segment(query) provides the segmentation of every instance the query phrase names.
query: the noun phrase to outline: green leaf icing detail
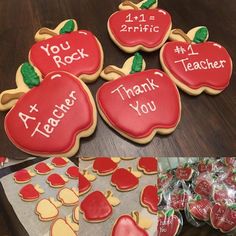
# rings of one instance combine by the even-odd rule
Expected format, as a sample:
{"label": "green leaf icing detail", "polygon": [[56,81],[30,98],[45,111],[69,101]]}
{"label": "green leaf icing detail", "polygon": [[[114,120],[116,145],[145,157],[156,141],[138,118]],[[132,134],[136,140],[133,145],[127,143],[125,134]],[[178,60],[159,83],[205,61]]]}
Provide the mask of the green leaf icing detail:
{"label": "green leaf icing detail", "polygon": [[196,31],[198,32],[196,32],[194,37],[193,42],[198,43],[200,43],[205,42],[209,34],[208,29],[205,27],[201,27],[201,28]]}
{"label": "green leaf icing detail", "polygon": [[68,20],[65,24],[61,29],[59,33],[62,34],[68,33],[72,32],[75,28],[75,24],[73,20]]}
{"label": "green leaf icing detail", "polygon": [[143,58],[141,54],[137,52],[134,57],[131,70],[130,74],[132,74],[142,71],[143,62]]}
{"label": "green leaf icing detail", "polygon": [[148,0],[142,4],[140,8],[143,9],[148,9],[158,1],[156,0]]}
{"label": "green leaf icing detail", "polygon": [[40,79],[37,73],[36,74],[34,67],[29,63],[27,62],[23,64],[21,68],[21,73],[23,77],[24,83],[30,88],[32,88],[39,85],[40,83]]}
{"label": "green leaf icing detail", "polygon": [[171,209],[167,211],[166,214],[167,217],[172,217],[170,216],[174,215],[174,209]]}

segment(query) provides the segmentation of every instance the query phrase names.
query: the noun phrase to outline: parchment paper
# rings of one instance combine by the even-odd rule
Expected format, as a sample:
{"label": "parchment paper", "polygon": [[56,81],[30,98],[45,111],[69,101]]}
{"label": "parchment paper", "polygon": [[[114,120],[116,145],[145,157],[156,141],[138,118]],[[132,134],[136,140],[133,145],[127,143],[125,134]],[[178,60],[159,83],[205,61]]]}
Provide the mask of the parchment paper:
{"label": "parchment paper", "polygon": [[[114,224],[119,217],[124,214],[129,214],[135,210],[140,212],[142,216],[145,216],[152,219],[153,223],[152,227],[148,230],[149,236],[156,236],[157,222],[157,218],[154,214],[150,214],[147,209],[142,207],[139,200],[140,198],[140,194],[143,188],[147,185],[155,185],[157,181],[157,175],[143,175],[140,179],[138,188],[132,191],[126,192],[121,192],[117,191],[115,187],[110,184],[111,175],[105,176],[99,176],[92,171],[92,165],[93,161],[84,161],[80,160],[79,165],[79,170],[89,169],[91,173],[97,176],[97,178],[92,184],[92,189],[86,194],[80,197],[81,202],[84,198],[86,196],[93,191],[100,190],[98,191],[105,192],[108,190],[112,190],[114,196],[119,198],[121,202],[117,207],[113,207],[113,214],[111,218],[104,222],[98,223],[90,223],[86,222],[83,218],[83,214],[80,213],[80,225],[79,236],[90,236],[94,235],[99,236],[110,236],[111,234],[112,228]],[[119,167],[132,167],[136,170],[138,158],[130,161],[124,161],[124,160],[119,163]]]}
{"label": "parchment paper", "polygon": [[[56,200],[56,196],[60,188],[53,188],[49,186],[46,182],[47,177],[51,174],[54,173],[62,174],[66,176],[65,173],[69,166],[74,166],[74,162],[73,164],[70,160],[65,167],[61,168],[55,168],[47,175],[38,175],[34,176],[30,182],[23,184],[16,184],[13,178],[14,172],[2,178],[1,181],[7,198],[12,207],[16,214],[19,220],[26,230],[30,236],[48,236],[50,228],[52,221],[48,222],[44,222],[40,221],[34,211],[36,205],[41,199],[45,198],[54,197]],[[45,193],[41,194],[40,198],[36,201],[32,202],[25,202],[19,197],[18,193],[22,187],[29,183],[34,184],[32,185],[38,184],[44,189]],[[68,215],[71,215],[73,207],[63,206],[59,208],[59,213],[58,217],[62,217],[63,218]],[[70,180],[66,183],[65,187],[77,187],[78,183],[77,180],[69,179]],[[48,159],[42,162],[50,163],[52,159]],[[32,170],[36,164],[26,168]]]}

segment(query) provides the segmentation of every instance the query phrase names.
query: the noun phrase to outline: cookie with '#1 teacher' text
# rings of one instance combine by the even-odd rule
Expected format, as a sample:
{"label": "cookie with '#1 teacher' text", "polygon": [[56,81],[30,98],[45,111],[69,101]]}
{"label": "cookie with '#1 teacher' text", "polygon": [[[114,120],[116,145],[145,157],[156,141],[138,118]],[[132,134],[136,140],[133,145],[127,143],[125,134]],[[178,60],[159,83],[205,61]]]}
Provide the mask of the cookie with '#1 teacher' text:
{"label": "cookie with '#1 teacher' text", "polygon": [[64,72],[52,72],[45,77],[38,85],[27,92],[22,94],[20,99],[6,115],[4,124],[6,133],[11,142],[18,148],[33,155],[46,157],[57,156],[71,157],[78,151],[81,137],[86,137],[92,134],[95,129],[97,121],[97,114],[95,104],[91,93],[86,85],[71,74]]}
{"label": "cookie with '#1 teacher' text", "polygon": [[218,94],[228,87],[232,73],[232,61],[230,56],[226,49],[218,43],[212,42],[207,42],[209,35],[207,28],[203,26],[191,29],[186,35],[181,29],[175,29],[171,31],[170,38],[171,42],[166,43],[161,50],[160,54],[160,58],[163,69],[177,85],[181,89],[185,92],[191,95],[198,95],[205,92],[211,95]]}
{"label": "cookie with '#1 teacher' text", "polygon": [[157,133],[162,134],[169,134],[175,130],[180,120],[181,114],[181,106],[179,93],[177,88],[173,82],[165,73],[160,70],[156,69],[145,70],[145,62],[143,59],[141,54],[137,53],[133,57],[129,58],[124,64],[122,69],[112,65],[107,67],[102,71],[101,76],[103,78],[110,81],[102,85],[97,92],[96,97],[99,112],[104,120],[113,128],[123,136],[137,143],[145,144],[151,141]]}
{"label": "cookie with '#1 teacher' text", "polygon": [[144,0],[139,3],[135,4],[131,1],[123,1],[119,7],[120,11],[115,12],[109,19],[107,24],[109,33],[111,38],[118,47],[124,51],[129,53],[133,53],[141,50],[149,52],[154,51],[161,47],[165,42],[167,40],[171,30],[172,24],[171,17],[169,13],[157,7],[157,0]]}

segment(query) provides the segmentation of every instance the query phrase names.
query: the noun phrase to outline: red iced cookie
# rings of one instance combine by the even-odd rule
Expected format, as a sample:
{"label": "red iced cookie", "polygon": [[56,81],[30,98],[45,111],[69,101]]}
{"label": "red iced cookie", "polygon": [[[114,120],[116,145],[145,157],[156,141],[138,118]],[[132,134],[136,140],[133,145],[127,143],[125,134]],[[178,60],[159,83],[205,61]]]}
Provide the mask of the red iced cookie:
{"label": "red iced cookie", "polygon": [[69,178],[75,179],[78,179],[79,177],[79,168],[76,166],[71,166],[67,169],[66,174]]}
{"label": "red iced cookie", "polygon": [[46,175],[51,172],[51,171],[53,168],[53,167],[49,165],[50,164],[43,162],[39,162],[41,163],[36,164],[34,168],[34,169],[37,173],[38,174],[42,175]]}
{"label": "red iced cookie", "polygon": [[58,174],[54,173],[53,175],[52,173],[49,177],[48,175],[47,182],[51,187],[57,188],[60,188],[64,186],[68,180],[67,178]]}
{"label": "red iced cookie", "polygon": [[213,163],[210,162],[208,158],[207,160],[203,160],[198,163],[198,171],[201,173],[207,172],[211,172],[213,169]]}
{"label": "red iced cookie", "polygon": [[195,193],[196,193],[203,197],[208,198],[211,196],[213,189],[213,184],[212,180],[213,181],[210,177],[211,176],[201,175],[197,177],[194,189]]}
{"label": "red iced cookie", "polygon": [[148,209],[150,213],[155,214],[157,214],[157,208],[159,200],[158,193],[157,195],[158,191],[157,186],[152,185],[148,185],[142,190],[141,195],[141,204]]}
{"label": "red iced cookie", "polygon": [[170,206],[175,210],[184,210],[186,208],[188,201],[189,197],[187,193],[183,190],[181,189],[177,189],[173,191],[170,196]]}
{"label": "red iced cookie", "polygon": [[175,172],[177,179],[182,180],[189,181],[191,179],[194,172],[194,170],[187,164],[183,166],[179,166],[176,170],[176,174]]}
{"label": "red iced cookie", "polygon": [[79,172],[78,179],[79,177],[79,195],[82,195],[87,192],[91,189],[91,185],[90,181]]}
{"label": "red iced cookie", "polygon": [[141,157],[138,162],[138,169],[143,171],[146,174],[157,174],[157,167],[158,163],[157,162],[157,158],[153,157]]}
{"label": "red iced cookie", "polygon": [[206,27],[196,27],[190,31],[187,35],[181,30],[178,29],[172,30],[170,37],[175,42],[169,42],[164,45],[160,53],[161,62],[164,70],[176,84],[181,89],[191,95],[198,95],[203,92],[214,95],[223,91],[229,84],[232,72],[232,61],[230,56],[225,48],[217,43],[213,42],[206,42],[209,35]]}
{"label": "red iced cookie", "polygon": [[112,173],[117,169],[118,165],[117,163],[112,160],[112,158],[104,157],[99,157],[95,159],[93,163],[93,170],[99,175],[108,175]]}
{"label": "red iced cookie", "polygon": [[16,183],[25,183],[29,182],[32,178],[32,176],[35,176],[35,174],[31,172],[32,171],[25,169],[21,169],[23,170],[20,170],[14,173],[13,178],[14,179]]}
{"label": "red iced cookie", "polygon": [[43,189],[41,189],[39,185],[35,185],[35,186],[31,184],[28,184],[21,188],[20,192],[19,190],[19,195],[23,201],[33,201],[37,200],[40,196],[40,194],[44,192]]}
{"label": "red iced cookie", "polygon": [[229,171],[223,181],[224,181],[224,183],[228,185],[230,187],[236,190],[236,171],[234,170],[230,170],[232,171]]}
{"label": "red iced cookie", "polygon": [[66,166],[69,161],[67,158],[63,157],[56,157],[51,160],[51,164],[55,166],[56,167],[62,167]]}
{"label": "red iced cookie", "polygon": [[170,172],[166,172],[168,173],[161,173],[158,175],[157,184],[159,189],[161,189],[169,185],[169,184],[172,180],[173,178],[173,174]]}

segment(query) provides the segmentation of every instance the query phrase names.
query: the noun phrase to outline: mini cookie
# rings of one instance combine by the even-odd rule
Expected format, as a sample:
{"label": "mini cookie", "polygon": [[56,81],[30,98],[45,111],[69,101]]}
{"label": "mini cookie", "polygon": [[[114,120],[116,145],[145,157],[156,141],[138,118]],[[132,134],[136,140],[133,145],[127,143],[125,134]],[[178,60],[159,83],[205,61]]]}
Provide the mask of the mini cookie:
{"label": "mini cookie", "polygon": [[118,167],[117,160],[119,163],[120,159],[118,158],[119,159],[115,158],[115,159],[107,157],[99,157],[95,159],[93,163],[93,171],[97,173],[99,175],[108,175],[114,172]]}
{"label": "mini cookie", "polygon": [[40,175],[46,175],[50,173],[54,167],[49,164],[50,163],[41,162],[37,164],[36,164],[34,168],[35,172]]}
{"label": "mini cookie", "polygon": [[160,236],[176,236],[178,233],[180,229],[181,221],[177,215],[175,215],[175,213],[174,209],[170,209],[166,211],[160,211],[158,212],[157,229],[157,235]]}
{"label": "mini cookie", "polygon": [[187,206],[189,198],[189,196],[187,192],[186,192],[182,189],[175,189],[175,191],[174,189],[172,193],[171,191],[170,200],[170,206],[176,211],[181,210],[185,210]]}
{"label": "mini cookie", "polygon": [[67,169],[66,174],[69,178],[75,179],[78,179],[79,177],[79,168],[76,166],[71,166]]}
{"label": "mini cookie", "polygon": [[224,160],[225,165],[229,167],[236,167],[236,157],[225,157]]}
{"label": "mini cookie", "polygon": [[115,171],[112,175],[111,180],[111,184],[116,187],[117,190],[122,191],[129,191],[133,190],[138,187],[139,181],[139,176],[140,178],[142,174],[140,172],[134,171],[133,172],[132,168],[124,169],[126,168],[120,168],[116,170]]}
{"label": "mini cookie", "polygon": [[80,205],[80,210],[83,214],[84,219],[89,222],[101,222],[105,221],[109,218],[111,217],[113,210],[112,211],[112,206],[117,206],[120,202],[118,198],[113,197],[113,193],[111,191],[107,191],[107,193],[103,194],[103,193],[99,191],[95,191],[86,196],[82,201]]}
{"label": "mini cookie", "polygon": [[44,190],[38,185],[37,185],[28,184],[21,188],[20,192],[19,190],[19,195],[23,201],[29,202],[37,200],[40,196],[41,193],[44,193]]}
{"label": "mini cookie", "polygon": [[128,235],[143,236],[147,236],[149,235],[146,230],[151,227],[152,223],[152,222],[150,219],[142,217],[141,216],[139,213],[140,212],[132,212],[131,215],[121,215],[116,221],[112,229],[112,231],[111,236],[121,236]]}
{"label": "mini cookie", "polygon": [[79,138],[91,135],[95,129],[97,121],[97,115],[94,101],[90,92],[86,85],[72,75],[65,72],[52,72],[45,77],[41,84],[27,92],[8,113],[5,118],[5,122],[4,124],[6,133],[12,143],[20,149],[33,155],[46,157],[51,156],[58,156],[62,155],[66,157],[72,156],[79,150]]}
{"label": "mini cookie", "polygon": [[49,175],[47,179],[47,182],[51,187],[56,188],[60,188],[64,186],[68,181],[68,177],[67,179],[65,176],[54,173],[54,174]]}
{"label": "mini cookie", "polygon": [[75,223],[79,223],[79,212],[80,206],[78,205],[79,206],[75,206],[73,209],[73,219]]}
{"label": "mini cookie", "polygon": [[211,163],[209,159],[205,159],[207,160],[202,160],[199,162],[197,167],[198,167],[199,174],[200,173],[211,172],[213,169],[213,163]]}
{"label": "mini cookie", "polygon": [[185,92],[191,95],[198,95],[205,92],[211,95],[218,94],[228,87],[232,73],[232,61],[230,56],[225,48],[217,43],[213,42],[206,42],[209,36],[207,28],[203,26],[191,29],[186,35],[181,29],[173,29],[170,36],[170,40],[175,41],[166,43],[161,50],[160,55],[161,63],[164,70],[176,84],[181,89]]}
{"label": "mini cookie", "polygon": [[43,75],[44,76],[51,72],[58,71],[64,71],[72,74],[77,77],[77,78],[87,82],[91,82],[97,79],[103,66],[103,51],[100,43],[96,37],[91,32],[84,30],[79,30],[76,21],[72,19],[61,22],[54,30],[46,28],[42,28],[36,33],[35,38],[37,43],[33,45],[29,53],[29,60],[31,64],[38,68]]}
{"label": "mini cookie", "polygon": [[59,208],[62,204],[60,202],[56,201],[52,198],[48,198],[50,199],[43,199],[38,202],[35,209],[35,212],[38,216],[41,221],[50,221],[56,219],[59,213],[58,207]]}
{"label": "mini cookie", "polygon": [[157,213],[157,208],[159,200],[158,193],[157,195],[158,191],[157,186],[153,185],[147,185],[142,191],[140,197],[141,205],[147,208],[149,212],[156,215]]}
{"label": "mini cookie", "polygon": [[60,190],[57,195],[57,199],[62,202],[63,205],[68,206],[73,206],[79,203],[79,198],[76,190],[78,189],[76,188],[71,188],[73,189],[68,188],[64,188]]}
{"label": "mini cookie", "polygon": [[25,169],[21,169],[23,170],[20,170],[14,173],[13,178],[16,183],[20,184],[29,182],[32,178],[34,175],[35,177],[35,173],[31,172],[32,171]]}
{"label": "mini cookie", "polygon": [[157,174],[157,167],[158,163],[157,162],[157,158],[153,157],[141,157],[138,162],[138,169],[144,172],[144,173],[148,175]]}
{"label": "mini cookie", "polygon": [[95,180],[96,178],[97,177],[93,175],[88,172],[89,171],[84,170],[81,175],[80,171],[79,174],[79,196],[80,196],[88,192],[91,188],[91,182]]}
{"label": "mini cookie", "polygon": [[210,175],[199,175],[196,180],[194,190],[195,193],[205,198],[209,198],[212,194],[213,188],[213,180]]}
{"label": "mini cookie", "polygon": [[175,174],[177,179],[181,180],[188,181],[192,178],[194,171],[188,163],[184,164],[186,165],[180,166],[176,169],[176,170]]}
{"label": "mini cookie", "polygon": [[66,166],[68,163],[69,162],[68,158],[62,157],[55,157],[51,160],[51,164],[55,166],[56,167],[60,167],[58,168]]}
{"label": "mini cookie", "polygon": [[172,180],[173,179],[173,175],[170,171],[165,173],[161,173],[158,175],[157,184],[158,188],[161,189],[167,187],[165,186],[169,186],[169,184]]}
{"label": "mini cookie", "polygon": [[213,188],[212,197],[214,201],[214,202],[219,203],[231,203],[235,202],[235,195],[234,191],[223,184],[221,183],[217,184],[219,185],[214,184]]}
{"label": "mini cookie", "polygon": [[137,143],[145,144],[152,140],[156,133],[163,134],[169,134],[175,130],[180,120],[181,112],[180,96],[176,87],[166,74],[159,70],[155,69],[144,71],[145,67],[145,63],[142,57],[139,53],[136,53],[134,57],[129,58],[125,63],[122,69],[115,66],[109,66],[105,68],[101,74],[101,77],[108,80],[112,80],[102,85],[97,92],[96,97],[99,111],[102,117],[108,124],[110,126],[123,136]]}
{"label": "mini cookie", "polygon": [[229,171],[226,175],[226,176],[223,181],[225,184],[226,184],[231,188],[235,190],[236,190],[236,170],[229,170]]}
{"label": "mini cookie", "polygon": [[118,47],[124,51],[129,53],[133,53],[140,50],[151,52],[156,50],[162,46],[168,38],[172,25],[171,17],[168,12],[161,9],[157,8],[157,0],[144,0],[137,4],[130,1],[125,1],[119,5],[120,10],[111,15],[109,19],[107,24],[109,33],[111,38]]}

